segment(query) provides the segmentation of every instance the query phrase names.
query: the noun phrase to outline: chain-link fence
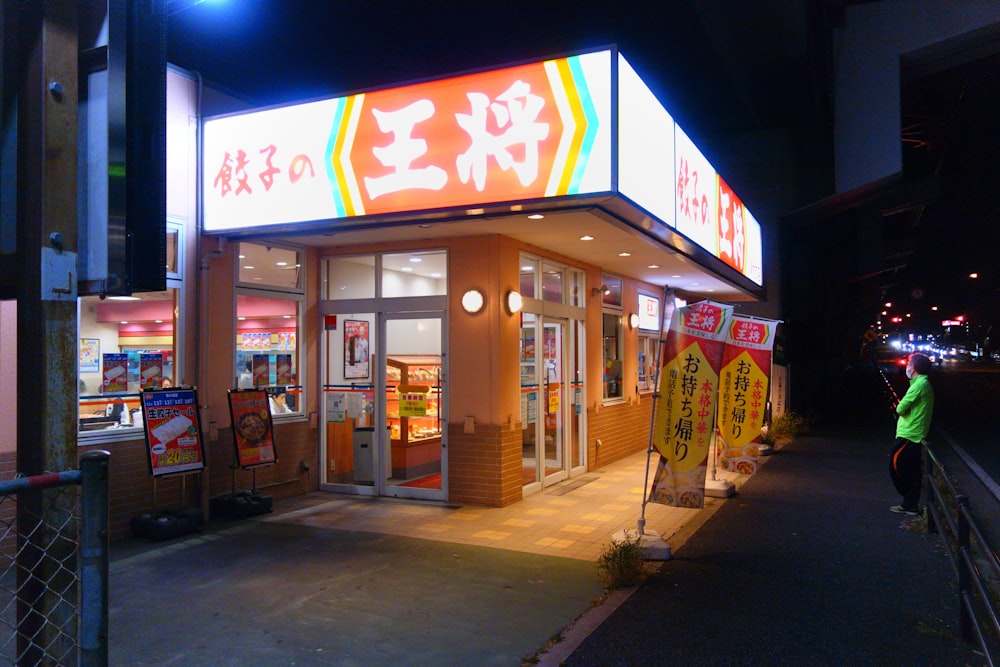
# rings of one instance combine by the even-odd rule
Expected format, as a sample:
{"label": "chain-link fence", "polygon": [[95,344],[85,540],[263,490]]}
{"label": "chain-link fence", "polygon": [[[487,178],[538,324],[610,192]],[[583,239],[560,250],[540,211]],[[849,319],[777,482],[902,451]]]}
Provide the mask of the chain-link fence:
{"label": "chain-link fence", "polygon": [[108,505],[107,476],[109,453],[101,451],[87,453],[82,457],[80,470],[20,478],[0,483],[0,663],[14,665],[107,665],[108,563]]}

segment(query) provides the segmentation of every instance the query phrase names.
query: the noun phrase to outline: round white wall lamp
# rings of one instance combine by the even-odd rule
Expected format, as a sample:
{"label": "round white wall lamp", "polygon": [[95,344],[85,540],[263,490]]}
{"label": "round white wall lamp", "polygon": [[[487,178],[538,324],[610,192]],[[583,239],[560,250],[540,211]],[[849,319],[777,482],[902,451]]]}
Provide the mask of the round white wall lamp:
{"label": "round white wall lamp", "polygon": [[469,314],[476,314],[482,311],[485,305],[485,295],[480,289],[470,289],[464,293],[461,299],[461,303],[464,310]]}
{"label": "round white wall lamp", "polygon": [[513,290],[509,290],[506,295],[506,305],[508,312],[512,315],[520,311],[523,305],[523,299],[519,292]]}
{"label": "round white wall lamp", "polygon": [[636,329],[639,324],[639,316],[635,313],[631,313],[629,316],[629,324],[632,329]]}

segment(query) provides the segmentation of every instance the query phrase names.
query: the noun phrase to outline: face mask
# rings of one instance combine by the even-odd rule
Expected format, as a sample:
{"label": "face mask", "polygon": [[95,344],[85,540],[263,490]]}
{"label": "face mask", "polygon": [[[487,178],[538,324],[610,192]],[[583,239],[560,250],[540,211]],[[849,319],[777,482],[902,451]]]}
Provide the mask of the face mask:
{"label": "face mask", "polygon": [[905,373],[907,378],[912,380],[914,376],[914,371],[909,367],[905,368]]}

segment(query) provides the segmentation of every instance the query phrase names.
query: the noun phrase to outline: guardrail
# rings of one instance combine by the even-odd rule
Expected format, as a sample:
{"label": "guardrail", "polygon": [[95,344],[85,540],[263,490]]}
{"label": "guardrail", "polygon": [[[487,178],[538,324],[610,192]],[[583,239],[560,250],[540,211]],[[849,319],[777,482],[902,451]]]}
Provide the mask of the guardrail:
{"label": "guardrail", "polygon": [[[990,667],[995,667],[1000,656],[1000,557],[979,528],[971,511],[968,498],[957,491],[941,462],[928,443],[924,441],[923,494],[925,500],[927,527],[929,533],[942,535],[958,585],[960,631],[963,641],[977,643]],[[893,414],[900,400],[879,366],[874,365],[884,384]]]}
{"label": "guardrail", "polygon": [[26,477],[0,482],[0,662],[15,665],[61,665],[106,666],[108,662],[108,570],[109,551],[108,510],[108,451],[92,451],[81,456],[80,469]]}
{"label": "guardrail", "polygon": [[931,448],[925,443],[924,489],[926,504],[927,529],[929,533],[941,534],[948,548],[947,553],[958,581],[958,593],[960,605],[960,630],[964,641],[978,643],[991,667],[996,664],[995,658],[1000,656],[1000,622],[997,612],[1000,598],[1000,558],[985,538],[970,511],[968,498],[957,491]]}

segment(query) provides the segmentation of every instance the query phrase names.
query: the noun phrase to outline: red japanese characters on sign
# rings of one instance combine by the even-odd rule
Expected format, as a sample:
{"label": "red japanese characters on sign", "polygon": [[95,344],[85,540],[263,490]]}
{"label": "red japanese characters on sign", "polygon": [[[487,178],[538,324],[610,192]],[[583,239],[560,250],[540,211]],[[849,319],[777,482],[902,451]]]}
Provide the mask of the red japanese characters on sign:
{"label": "red japanese characters on sign", "polygon": [[718,331],[725,321],[724,312],[723,308],[718,305],[707,301],[692,305],[684,310],[683,315],[682,327],[687,329],[711,333]]}

